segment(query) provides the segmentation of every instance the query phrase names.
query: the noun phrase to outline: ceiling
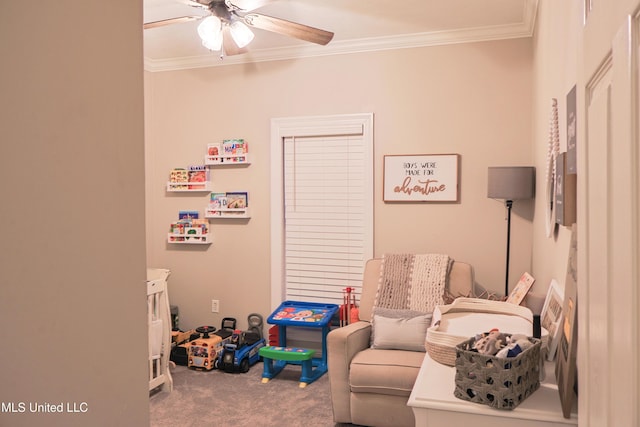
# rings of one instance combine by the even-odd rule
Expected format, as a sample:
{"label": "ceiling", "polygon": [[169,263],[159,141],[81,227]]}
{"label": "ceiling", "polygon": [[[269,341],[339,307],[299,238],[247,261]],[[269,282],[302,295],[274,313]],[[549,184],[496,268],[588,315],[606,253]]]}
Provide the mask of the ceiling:
{"label": "ceiling", "polygon": [[[255,10],[255,12],[292,21],[334,32],[335,36],[327,46],[321,46],[254,28],[255,38],[248,47],[248,53],[220,58],[219,53],[210,51],[202,46],[196,30],[199,20],[144,30],[144,46],[145,70],[156,71],[227,65],[241,63],[402,48],[524,37],[531,37],[533,31],[538,0],[290,0],[279,0]],[[144,0],[144,23],[187,15],[208,15],[208,11],[189,6],[180,0]]]}

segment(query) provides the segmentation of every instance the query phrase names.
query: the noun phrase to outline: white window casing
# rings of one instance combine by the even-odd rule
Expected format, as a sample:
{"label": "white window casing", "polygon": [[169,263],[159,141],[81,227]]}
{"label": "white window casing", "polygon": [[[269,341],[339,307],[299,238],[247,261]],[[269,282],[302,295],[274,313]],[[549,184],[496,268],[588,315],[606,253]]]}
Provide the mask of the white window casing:
{"label": "white window casing", "polygon": [[272,305],[274,309],[283,300],[322,302],[342,304],[345,287],[351,287],[359,297],[365,261],[373,256],[373,114],[272,119],[271,155],[272,153],[271,210],[272,233],[271,237]]}

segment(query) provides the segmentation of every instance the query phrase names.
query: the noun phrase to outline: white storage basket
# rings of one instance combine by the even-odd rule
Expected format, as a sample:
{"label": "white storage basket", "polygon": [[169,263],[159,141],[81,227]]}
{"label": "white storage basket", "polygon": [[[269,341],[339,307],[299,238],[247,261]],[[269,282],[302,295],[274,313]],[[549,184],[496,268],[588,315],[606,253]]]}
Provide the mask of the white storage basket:
{"label": "white storage basket", "polygon": [[[427,331],[425,347],[431,358],[442,364],[454,367],[456,359],[456,346],[476,335],[497,328],[503,333],[533,335],[533,313],[526,307],[506,302],[472,298],[458,298],[451,304],[438,306],[434,311],[432,325]],[[542,328],[542,345],[545,349],[548,334],[546,330]]]}

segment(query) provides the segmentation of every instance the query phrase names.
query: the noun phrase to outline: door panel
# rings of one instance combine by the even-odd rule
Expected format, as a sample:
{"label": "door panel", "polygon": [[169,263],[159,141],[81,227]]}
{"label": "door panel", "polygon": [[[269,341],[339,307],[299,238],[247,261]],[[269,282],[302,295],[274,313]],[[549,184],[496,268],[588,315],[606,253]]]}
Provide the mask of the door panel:
{"label": "door panel", "polygon": [[584,152],[578,159],[586,173],[579,175],[579,196],[584,198],[578,216],[579,233],[578,242],[582,264],[579,268],[579,298],[587,303],[581,305],[578,361],[580,374],[579,417],[581,426],[640,425],[637,384],[639,372],[638,356],[640,333],[638,310],[640,303],[638,288],[638,266],[640,262],[639,228],[639,194],[638,170],[640,166],[638,150],[638,21],[630,16],[612,42],[611,55],[602,61],[603,65],[589,80],[585,88],[586,132]]}
{"label": "door panel", "polygon": [[[586,310],[588,322],[577,322],[584,325],[588,359],[589,375],[578,380],[585,381],[588,390],[592,391],[585,400],[591,414],[590,421],[595,425],[607,425],[608,368],[609,328],[608,315],[609,307],[606,289],[608,282],[609,247],[607,243],[609,217],[609,180],[610,168],[609,153],[611,145],[610,135],[612,74],[610,60],[606,62],[587,88],[587,143],[586,150],[587,168],[581,170],[588,171],[586,178],[586,201],[588,214],[585,219],[587,236],[587,257],[586,272],[581,290],[588,304],[578,304]],[[579,301],[584,299],[579,293]]]}

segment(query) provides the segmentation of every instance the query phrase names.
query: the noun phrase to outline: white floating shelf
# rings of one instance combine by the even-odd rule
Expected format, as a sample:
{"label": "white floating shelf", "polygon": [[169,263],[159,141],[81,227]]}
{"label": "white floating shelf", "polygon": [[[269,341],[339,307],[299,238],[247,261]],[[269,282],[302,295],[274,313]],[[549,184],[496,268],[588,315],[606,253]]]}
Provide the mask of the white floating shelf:
{"label": "white floating shelf", "polygon": [[167,237],[168,243],[175,244],[200,244],[200,245],[212,243],[212,238],[211,234],[202,234],[198,235],[194,234],[177,234],[169,233]]}
{"label": "white floating shelf", "polygon": [[205,218],[210,219],[235,219],[250,218],[249,212],[249,208],[211,208],[207,207],[205,210]]}
{"label": "white floating shelf", "polygon": [[[184,183],[172,182],[167,182],[166,192],[211,192],[211,186],[209,181],[205,182],[188,182]],[[192,187],[196,186],[201,188],[189,188],[190,186]]]}
{"label": "white floating shelf", "polygon": [[225,165],[223,166],[232,165],[250,165],[249,156],[247,152],[246,154],[224,155],[209,155],[205,156],[205,165],[210,166],[216,166]]}

